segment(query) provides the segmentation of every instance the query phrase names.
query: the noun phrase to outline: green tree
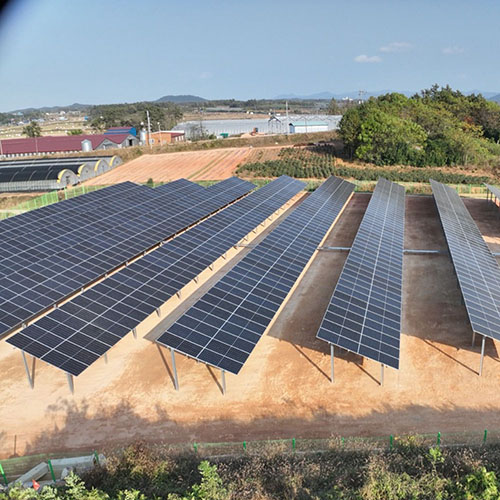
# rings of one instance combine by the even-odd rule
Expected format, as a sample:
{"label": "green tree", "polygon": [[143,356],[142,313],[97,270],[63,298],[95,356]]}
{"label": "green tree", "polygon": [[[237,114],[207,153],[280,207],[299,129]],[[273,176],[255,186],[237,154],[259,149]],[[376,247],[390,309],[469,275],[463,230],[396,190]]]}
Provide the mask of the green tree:
{"label": "green tree", "polygon": [[68,135],[79,135],[83,134],[83,130],[81,129],[73,129],[68,131]]}
{"label": "green tree", "polygon": [[33,138],[34,137],[41,137],[41,129],[40,125],[36,122],[31,120],[30,124],[24,127],[22,133],[29,137]]}
{"label": "green tree", "polygon": [[359,145],[356,149],[355,154],[359,159],[379,165],[408,164],[422,165],[423,151],[425,147],[426,135],[425,131],[417,124],[380,111],[375,110],[362,122],[359,137]]}

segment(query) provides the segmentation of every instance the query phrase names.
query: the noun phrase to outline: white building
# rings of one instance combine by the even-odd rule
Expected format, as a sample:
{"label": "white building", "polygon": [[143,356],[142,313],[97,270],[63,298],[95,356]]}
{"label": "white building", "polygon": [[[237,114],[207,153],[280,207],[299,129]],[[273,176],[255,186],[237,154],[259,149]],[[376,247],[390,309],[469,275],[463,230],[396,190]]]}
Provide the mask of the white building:
{"label": "white building", "polygon": [[305,133],[320,132],[324,132],[328,131],[329,127],[328,128],[328,123],[322,122],[310,121],[298,121],[289,124],[290,129],[290,133]]}

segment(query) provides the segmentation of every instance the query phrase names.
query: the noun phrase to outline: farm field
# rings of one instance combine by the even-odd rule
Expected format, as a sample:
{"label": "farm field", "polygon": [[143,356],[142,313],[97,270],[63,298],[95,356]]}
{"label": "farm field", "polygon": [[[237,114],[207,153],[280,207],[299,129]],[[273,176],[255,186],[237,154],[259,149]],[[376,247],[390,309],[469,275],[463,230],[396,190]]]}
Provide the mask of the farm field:
{"label": "farm field", "polygon": [[193,181],[200,180],[222,180],[233,176],[238,165],[243,162],[251,152],[251,148],[246,147],[242,148],[220,149],[205,151],[182,152],[151,155],[147,154],[121,165],[109,172],[86,182],[85,185],[105,185],[128,181],[143,183],[151,179],[155,182],[167,182],[181,178],[185,178]]}
{"label": "farm field", "polygon": [[[500,378],[499,345],[487,339],[483,377],[478,377],[479,346],[471,348],[471,332],[449,255],[406,255],[404,259],[403,320],[400,371],[386,369],[384,386],[379,385],[380,364],[351,354],[336,354],[335,384],[329,382],[330,362],[327,344],[314,337],[347,255],[343,252],[320,251],[285,308],[269,331],[261,340],[238,376],[226,374],[227,394],[221,395],[220,372],[180,355],[176,356],[180,387],[178,393],[173,387],[169,353],[152,342],[217,279],[249,250],[244,248],[180,305],[144,338],[135,339],[130,334],[109,352],[108,361],[100,360],[75,380],[75,395],[70,395],[65,375],[60,371],[37,360],[35,366],[35,389],[29,388],[20,354],[4,342],[0,342],[0,368],[2,375],[2,404],[0,408],[0,458],[17,454],[97,448],[127,443],[135,439],[175,442],[213,442],[275,438],[397,434],[413,432],[460,432],[468,430],[500,429],[500,402],[497,397]],[[446,250],[446,244],[432,196],[406,196],[405,248]],[[350,247],[370,198],[369,194],[355,194],[327,239],[325,246]],[[500,226],[495,212],[484,200],[466,199],[466,204],[492,251],[500,251]]]}

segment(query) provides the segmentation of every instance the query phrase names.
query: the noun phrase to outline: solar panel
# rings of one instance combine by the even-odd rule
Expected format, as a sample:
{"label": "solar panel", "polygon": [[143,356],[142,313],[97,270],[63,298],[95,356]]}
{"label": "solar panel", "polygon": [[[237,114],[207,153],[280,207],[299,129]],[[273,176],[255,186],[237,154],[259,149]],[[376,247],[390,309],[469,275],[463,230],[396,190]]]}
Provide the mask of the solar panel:
{"label": "solar panel", "polygon": [[169,182],[158,187],[154,189],[157,193],[161,193],[163,194],[175,191],[179,182],[180,182],[186,186],[189,186],[189,193],[200,193],[205,191],[205,188],[198,184],[189,181],[185,179],[180,179],[180,180]]}
{"label": "solar panel", "polygon": [[[22,325],[26,321],[124,263],[197,222],[250,191],[255,185],[245,181],[230,184],[225,190],[213,196],[209,193],[177,197],[173,201],[170,193],[139,203],[134,203],[128,208],[103,221],[99,214],[95,214],[95,225],[85,226],[85,230],[76,230],[70,236],[66,233],[48,242],[42,237],[36,247],[32,246],[23,252],[13,253],[11,257],[0,261],[0,270],[3,274],[2,283],[4,287],[0,291],[0,334]],[[58,246],[66,241],[71,245],[59,251]],[[34,238],[31,232],[30,240]]]}
{"label": "solar panel", "polygon": [[452,188],[431,179],[432,189],[447,243],[471,325],[474,332],[500,341],[500,270],[495,258],[485,242],[478,228],[457,192]]}
{"label": "solar panel", "polygon": [[167,300],[178,292],[215,260],[221,256],[305,187],[302,182],[283,176],[187,231],[83,293],[9,339],[9,343],[74,375],[78,375]]}
{"label": "solar panel", "polygon": [[486,186],[493,195],[499,200],[500,200],[500,189],[497,187],[492,185],[486,184],[485,184]]}
{"label": "solar panel", "polygon": [[381,178],[378,182],[349,253],[320,327],[317,333],[317,337],[330,343],[397,369],[399,365],[399,355],[401,324],[401,305],[403,250],[405,205],[404,187]]}
{"label": "solar panel", "polygon": [[206,293],[182,316],[159,337],[157,342],[212,366],[237,374],[272,320],[320,244],[352,195],[354,185],[339,178],[331,177],[324,183],[297,208],[289,216]]}

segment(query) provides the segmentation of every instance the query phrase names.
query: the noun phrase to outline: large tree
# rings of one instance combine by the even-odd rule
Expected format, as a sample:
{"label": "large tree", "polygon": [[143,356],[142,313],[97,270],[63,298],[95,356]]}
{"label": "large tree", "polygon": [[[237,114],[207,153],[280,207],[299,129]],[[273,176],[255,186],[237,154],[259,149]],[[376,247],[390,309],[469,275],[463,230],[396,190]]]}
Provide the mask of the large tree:
{"label": "large tree", "polygon": [[23,129],[22,133],[29,137],[33,138],[34,137],[41,137],[41,133],[42,131],[40,126],[37,122],[31,121],[30,124],[26,125]]}

